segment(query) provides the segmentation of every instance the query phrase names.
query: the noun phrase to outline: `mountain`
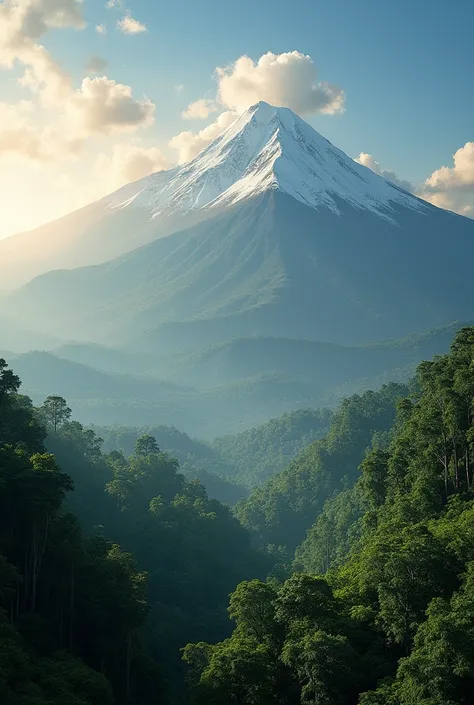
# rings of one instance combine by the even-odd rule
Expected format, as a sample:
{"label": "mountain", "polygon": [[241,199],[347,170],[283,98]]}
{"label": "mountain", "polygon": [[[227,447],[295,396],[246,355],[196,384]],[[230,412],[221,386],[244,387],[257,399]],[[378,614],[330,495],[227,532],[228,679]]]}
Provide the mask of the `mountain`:
{"label": "mountain", "polygon": [[390,205],[395,203],[417,209],[424,208],[420,202],[349,159],[289,110],[274,108],[262,102],[246,111],[229,129],[191,162],[183,166],[149,176],[123,187],[112,195],[42,227],[0,241],[0,272],[1,290],[17,286],[46,271],[104,262],[164,235],[210,217],[234,204],[242,203],[272,189],[276,189],[311,207],[326,207],[335,213],[339,212],[337,197],[357,208],[363,208],[389,219]]}
{"label": "mountain", "polygon": [[474,251],[474,222],[425,203],[350,159],[289,110],[261,103],[249,109],[223,134],[190,163],[124,187],[99,203],[130,233],[130,247],[143,218],[158,235],[154,241],[101,265],[45,273],[6,298],[6,309],[29,324],[65,339],[124,345],[141,352],[163,353],[221,343],[237,337],[259,336],[297,338],[351,344],[396,337],[472,317],[469,264]]}

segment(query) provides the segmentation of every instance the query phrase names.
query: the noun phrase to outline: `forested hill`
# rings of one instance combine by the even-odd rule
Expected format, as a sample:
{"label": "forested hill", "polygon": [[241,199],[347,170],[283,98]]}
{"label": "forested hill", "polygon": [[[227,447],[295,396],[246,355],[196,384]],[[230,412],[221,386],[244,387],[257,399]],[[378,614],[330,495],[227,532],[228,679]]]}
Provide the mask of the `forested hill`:
{"label": "forested hill", "polygon": [[130,427],[116,425],[105,427],[92,426],[93,430],[104,440],[103,448],[107,451],[121,450],[126,457],[133,453],[137,439],[143,435],[150,435],[156,439],[159,447],[177,459],[180,464],[180,472],[189,480],[197,479],[204,485],[209,496],[232,506],[238,501],[248,496],[249,491],[242,483],[236,467],[228,462],[227,456],[222,455],[208,443],[194,439],[174,427],[162,425],[154,426]]}
{"label": "forested hill", "polygon": [[320,410],[304,409],[285,414],[266,423],[238,434],[225,436],[215,439],[211,446],[228,462],[233,473],[232,477],[245,486],[252,488],[263,483],[267,478],[283,470],[298,453],[312,442],[326,434],[328,430],[332,412],[325,409]]}
{"label": "forested hill", "polygon": [[100,438],[70,418],[71,412],[63,398],[51,395],[38,410],[19,392],[20,380],[0,359],[0,702],[4,705],[148,705],[182,698],[183,685],[179,649],[192,639],[216,641],[228,635],[230,625],[226,613],[227,596],[242,579],[268,575],[273,561],[251,549],[249,536],[226,507],[208,497],[201,483],[187,481],[179,472],[178,462],[161,451],[151,435],[139,438],[132,454],[127,458],[119,451],[102,454]]}
{"label": "forested hill", "polygon": [[104,450],[121,449],[126,456],[132,454],[138,436],[145,434],[154,436],[161,447],[179,460],[182,472],[189,478],[198,477],[211,495],[222,501],[233,503],[247,495],[249,489],[261,484],[270,476],[276,474],[285,468],[291,460],[313,441],[326,435],[329,428],[332,412],[328,410],[303,409],[288,413],[241,433],[219,437],[212,442],[197,440],[171,426],[153,426],[127,427],[118,425],[105,427],[92,426],[93,430],[104,439]]}
{"label": "forested hill", "polygon": [[[474,328],[464,328],[458,335],[449,354],[421,364],[409,394],[398,400],[396,417],[388,435],[375,435],[358,472],[354,471],[355,449],[369,444],[369,430],[385,426],[399,390],[385,390],[374,406],[361,396],[358,407],[351,399],[330,431],[331,441],[315,443],[305,455],[306,471],[299,471],[301,459],[294,461],[293,470],[273,479],[276,514],[291,500],[294,519],[305,502],[317,519],[297,557],[292,575],[282,582],[253,580],[241,583],[231,596],[229,612],[235,626],[232,637],[218,644],[189,644],[185,651],[194,703],[232,703],[297,705],[311,703],[330,705],[473,705],[474,684]],[[338,478],[352,465],[352,485],[327,483],[318,502],[310,501],[321,489],[321,481],[338,466]],[[271,512],[261,513],[260,536],[276,534]],[[257,493],[265,491],[267,506],[272,493],[267,485],[250,498],[255,506]],[[278,531],[292,526],[279,521]],[[365,417],[364,429],[357,430]]]}
{"label": "forested hill", "polygon": [[393,424],[397,400],[409,392],[404,385],[388,384],[377,392],[367,392],[360,396],[355,395],[346,399],[332,417],[329,431],[325,437],[311,444],[280,473],[268,479],[266,483],[253,490],[249,498],[239,503],[236,508],[236,514],[244,525],[252,531],[261,546],[274,545],[293,551],[303,539],[329,497],[354,483],[358,475],[358,467],[374,437],[380,443]]}

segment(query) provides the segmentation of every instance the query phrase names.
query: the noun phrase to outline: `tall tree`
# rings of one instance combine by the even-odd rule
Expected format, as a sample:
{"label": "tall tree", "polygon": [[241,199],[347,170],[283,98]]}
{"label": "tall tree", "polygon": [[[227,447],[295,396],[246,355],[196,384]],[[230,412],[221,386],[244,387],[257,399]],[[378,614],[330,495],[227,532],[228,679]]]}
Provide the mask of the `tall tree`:
{"label": "tall tree", "polygon": [[66,423],[70,419],[72,412],[68,406],[66,400],[60,396],[55,396],[53,395],[46,398],[39,410],[40,415],[44,420],[47,426],[53,430],[56,435],[59,427]]}

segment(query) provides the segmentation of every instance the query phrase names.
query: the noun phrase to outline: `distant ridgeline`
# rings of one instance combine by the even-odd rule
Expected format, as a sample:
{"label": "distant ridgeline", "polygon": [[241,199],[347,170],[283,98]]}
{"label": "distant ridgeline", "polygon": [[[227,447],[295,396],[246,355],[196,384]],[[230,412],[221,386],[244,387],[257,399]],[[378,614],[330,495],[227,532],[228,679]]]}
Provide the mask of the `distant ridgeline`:
{"label": "distant ridgeline", "polygon": [[[474,677],[474,327],[460,330],[448,354],[422,363],[409,387],[393,384],[346,399],[334,413],[305,411],[278,418],[259,428],[205,445],[169,427],[138,435],[133,428],[109,429],[106,448],[95,432],[72,420],[70,407],[62,397],[49,395],[38,409],[19,392],[20,380],[2,359],[0,369],[0,700],[7,705],[150,705],[163,702],[203,705],[307,705],[472,705]],[[202,484],[180,474],[178,461],[160,447],[175,445],[192,472],[200,467],[255,488],[231,510],[208,496]],[[309,441],[284,469],[269,477],[272,468],[278,469]]]}
{"label": "distant ridgeline", "polygon": [[[3,353],[21,377],[25,390],[37,405],[53,390],[67,399],[75,418],[85,425],[151,428],[173,426],[192,436],[211,440],[221,436],[236,435],[284,414],[310,409],[333,408],[345,397],[395,381],[407,383],[420,361],[447,352],[460,323],[401,339],[357,346],[345,346],[300,339],[295,340],[258,337],[234,340],[221,345],[171,355],[127,353],[116,349],[86,344],[51,346],[52,352]],[[255,448],[256,458],[246,450],[242,451],[250,461],[239,467],[240,482],[252,486],[255,460],[259,466],[257,483],[269,474],[261,463],[260,450]],[[292,430],[282,428],[282,435],[292,444]],[[5,331],[3,327],[0,343],[8,349]],[[284,461],[288,456],[288,447],[282,451]],[[162,445],[173,451],[175,446]],[[276,459],[271,451],[271,464]]]}

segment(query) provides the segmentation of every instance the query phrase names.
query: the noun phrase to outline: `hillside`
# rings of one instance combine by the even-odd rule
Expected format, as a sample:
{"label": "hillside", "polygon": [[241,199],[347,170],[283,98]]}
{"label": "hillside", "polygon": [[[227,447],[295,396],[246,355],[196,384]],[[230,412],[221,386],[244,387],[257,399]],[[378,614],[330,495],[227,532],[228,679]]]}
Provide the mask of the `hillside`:
{"label": "hillside", "polygon": [[375,378],[383,374],[389,376],[399,369],[410,368],[412,372],[422,359],[446,352],[461,324],[454,323],[448,326],[399,339],[394,339],[357,346],[345,346],[305,339],[271,338],[260,336],[236,339],[206,348],[165,357],[154,366],[161,374],[201,387],[207,387],[236,381],[270,372],[277,374],[307,379],[312,388],[327,390],[365,378]]}
{"label": "hillside", "polygon": [[236,468],[232,466],[230,456],[220,454],[207,443],[191,438],[187,434],[169,426],[147,426],[138,428],[118,426],[102,427],[94,426],[93,431],[104,440],[103,449],[108,452],[118,448],[127,457],[133,454],[137,439],[143,435],[149,435],[156,439],[159,448],[178,460],[180,464],[180,471],[189,480],[198,479],[205,488],[209,496],[226,504],[233,505],[238,501],[248,496],[248,490],[243,485]]}
{"label": "hillside", "polygon": [[232,472],[231,477],[250,488],[260,485],[269,477],[282,471],[297,454],[312,442],[326,434],[330,423],[331,413],[327,410],[314,410],[307,409],[285,414],[266,423],[235,435],[216,438],[211,445],[230,466],[224,468],[226,472]]}
{"label": "hillside", "polygon": [[237,505],[236,514],[244,526],[253,532],[260,546],[270,545],[283,547],[292,554],[323,508],[325,501],[334,494],[354,484],[357,478],[359,466],[372,442],[373,437],[389,431],[394,421],[397,401],[408,393],[408,388],[397,384],[389,384],[376,393],[371,391],[345,399],[333,417],[327,435],[308,446],[280,473],[271,477],[262,485],[253,490],[250,497]]}
{"label": "hillside", "polygon": [[180,649],[197,636],[218,640],[229,632],[225,605],[229,592],[241,579],[267,575],[273,561],[250,547],[250,538],[224,505],[209,498],[200,482],[185,480],[177,461],[159,450],[155,439],[147,435],[138,439],[128,459],[117,450],[103,454],[99,437],[72,418],[65,401],[52,395],[36,410],[27,397],[19,394],[20,378],[0,359],[0,622],[1,644],[0,694],[6,705],[19,703],[97,705],[125,704],[137,699],[140,703],[152,705],[156,698],[183,697]]}

